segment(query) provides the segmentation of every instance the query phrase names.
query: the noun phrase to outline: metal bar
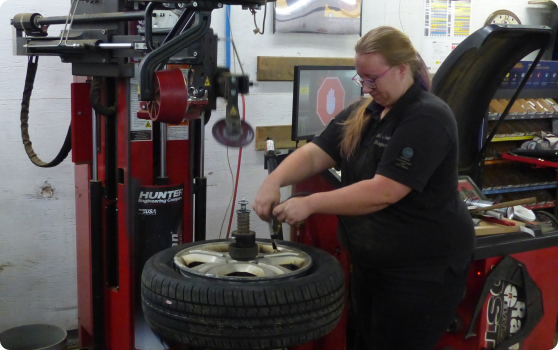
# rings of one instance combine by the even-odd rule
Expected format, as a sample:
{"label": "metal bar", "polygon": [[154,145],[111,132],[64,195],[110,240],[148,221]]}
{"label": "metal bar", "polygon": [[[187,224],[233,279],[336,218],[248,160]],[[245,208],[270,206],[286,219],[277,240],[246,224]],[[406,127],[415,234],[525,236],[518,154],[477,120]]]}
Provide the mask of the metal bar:
{"label": "metal bar", "polygon": [[98,142],[97,135],[97,116],[95,111],[93,108],[92,115],[92,125],[93,151],[92,172],[92,181],[98,181],[98,164],[97,153],[98,147],[97,140]]}
{"label": "metal bar", "polygon": [[166,165],[167,143],[167,124],[165,123],[161,123],[160,126],[160,139],[161,137],[160,144],[161,142],[160,151],[160,177],[162,178],[166,178]]}
{"label": "metal bar", "polygon": [[[111,22],[134,21],[144,20],[145,16],[145,11],[138,11],[136,12],[122,12],[112,13],[98,14],[76,15],[74,18],[74,24],[103,23]],[[37,25],[48,25],[65,24],[69,17],[63,16],[55,16],[53,17],[41,17],[36,20]]]}
{"label": "metal bar", "polygon": [[206,240],[206,213],[207,207],[206,203],[207,193],[207,178],[196,178],[196,184],[195,217],[195,241],[197,242]]}
{"label": "metal bar", "polygon": [[200,136],[200,159],[199,172],[199,176],[200,178],[204,178],[204,162],[205,140],[205,113],[203,110],[201,113],[200,125],[201,123],[200,129],[201,127]]}
{"label": "metal bar", "polygon": [[118,209],[116,203],[110,203],[105,206],[106,224],[106,283],[109,288],[119,288],[119,254],[118,249],[119,249],[118,226]]}
{"label": "metal bar", "polygon": [[548,161],[547,161],[543,159],[527,157],[519,156],[511,154],[507,153],[502,153],[502,159],[504,159],[533,164],[534,164],[541,167],[548,167],[557,168],[558,170],[558,162]]}
{"label": "metal bar", "polygon": [[201,112],[201,118],[197,121],[200,125],[199,140],[198,144],[199,146],[199,153],[198,157],[199,161],[198,176],[195,180],[195,187],[196,191],[195,196],[195,225],[194,238],[196,242],[206,240],[206,232],[207,190],[207,178],[204,177],[204,169],[205,127],[205,112]]}
{"label": "metal bar", "polygon": [[134,44],[132,43],[102,43],[97,45],[97,47],[101,49],[132,49],[134,48]]}
{"label": "metal bar", "polygon": [[104,290],[103,257],[102,220],[102,213],[101,208],[103,192],[102,183],[99,181],[90,181],[90,214],[91,222],[90,226],[91,258],[91,277],[92,299],[93,335],[93,349],[104,349],[105,335],[104,329],[105,325],[104,318]]}
{"label": "metal bar", "polygon": [[[105,193],[105,197],[110,200],[115,200],[118,196],[117,192],[118,186],[118,178],[117,174],[118,170],[117,160],[118,148],[118,131],[117,118],[113,117],[105,117],[105,185],[106,189]],[[106,105],[110,106],[115,104],[116,88],[116,79],[107,79],[104,88],[101,86],[102,91],[105,96]]]}
{"label": "metal bar", "polygon": [[[67,44],[69,37],[71,28],[72,28],[75,17],[75,12],[76,12],[79,1],[75,1],[75,5],[72,12],[71,13],[71,17],[69,17],[70,21],[69,22],[69,28],[66,28],[68,23],[67,21],[66,24],[64,28],[63,35],[66,35],[65,42],[64,40],[64,45],[68,45]],[[62,42],[62,38],[61,36],[61,40]]]}

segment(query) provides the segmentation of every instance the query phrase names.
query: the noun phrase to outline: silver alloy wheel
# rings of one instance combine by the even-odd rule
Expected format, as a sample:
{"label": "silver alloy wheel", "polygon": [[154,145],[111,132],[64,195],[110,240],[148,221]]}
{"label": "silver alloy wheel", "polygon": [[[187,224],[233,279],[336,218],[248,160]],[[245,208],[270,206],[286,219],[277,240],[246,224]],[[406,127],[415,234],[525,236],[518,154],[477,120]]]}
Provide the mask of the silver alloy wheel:
{"label": "silver alloy wheel", "polygon": [[238,281],[256,281],[289,278],[293,278],[305,273],[312,265],[312,258],[303,251],[278,244],[278,248],[275,252],[271,244],[257,241],[259,252],[256,258],[250,261],[238,261],[231,258],[228,252],[229,248],[229,242],[223,242],[202,244],[182,250],[174,256],[174,266],[186,277],[192,274],[206,277]]}

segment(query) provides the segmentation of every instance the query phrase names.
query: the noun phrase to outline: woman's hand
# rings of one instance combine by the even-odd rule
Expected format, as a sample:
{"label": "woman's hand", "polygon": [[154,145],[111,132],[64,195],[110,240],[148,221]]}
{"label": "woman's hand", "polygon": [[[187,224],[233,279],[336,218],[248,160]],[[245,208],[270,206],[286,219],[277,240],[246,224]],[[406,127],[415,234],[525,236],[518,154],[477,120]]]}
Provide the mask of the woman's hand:
{"label": "woman's hand", "polygon": [[268,180],[266,180],[259,189],[253,202],[252,207],[261,220],[266,221],[271,220],[271,214],[274,207],[280,203],[280,186],[275,184]]}
{"label": "woman's hand", "polygon": [[288,200],[276,206],[273,210],[273,215],[277,216],[279,222],[286,222],[290,225],[295,225],[295,224],[304,220],[313,213],[310,205],[310,201],[309,197],[296,197]]}

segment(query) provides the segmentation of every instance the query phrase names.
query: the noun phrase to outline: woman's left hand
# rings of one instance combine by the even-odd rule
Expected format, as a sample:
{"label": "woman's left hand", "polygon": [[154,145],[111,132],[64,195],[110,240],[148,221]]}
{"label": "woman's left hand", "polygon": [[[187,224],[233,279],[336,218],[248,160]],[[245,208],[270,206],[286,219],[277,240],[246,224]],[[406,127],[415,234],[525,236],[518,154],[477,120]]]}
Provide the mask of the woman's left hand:
{"label": "woman's left hand", "polygon": [[273,210],[273,215],[277,216],[279,221],[288,223],[289,225],[293,225],[304,220],[309,216],[313,214],[309,205],[309,197],[296,197],[288,200],[276,206]]}

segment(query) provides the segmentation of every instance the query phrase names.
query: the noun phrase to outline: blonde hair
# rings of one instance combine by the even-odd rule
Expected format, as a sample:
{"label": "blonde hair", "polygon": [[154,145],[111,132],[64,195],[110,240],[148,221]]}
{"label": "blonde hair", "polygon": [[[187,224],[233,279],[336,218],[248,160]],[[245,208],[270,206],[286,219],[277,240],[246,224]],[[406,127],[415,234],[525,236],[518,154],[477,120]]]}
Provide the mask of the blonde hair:
{"label": "blonde hair", "polygon": [[[370,31],[359,40],[355,47],[356,54],[378,53],[382,56],[388,66],[396,66],[404,64],[408,64],[415,80],[419,81],[422,88],[427,91],[430,91],[431,83],[427,68],[423,60],[413,46],[409,38],[402,32],[392,27],[386,26],[382,26]],[[366,112],[366,108],[373,99],[369,98],[362,101],[343,124],[343,138],[341,142],[341,154],[348,158],[353,154],[360,142],[362,130],[366,127],[370,120],[370,116]]]}

